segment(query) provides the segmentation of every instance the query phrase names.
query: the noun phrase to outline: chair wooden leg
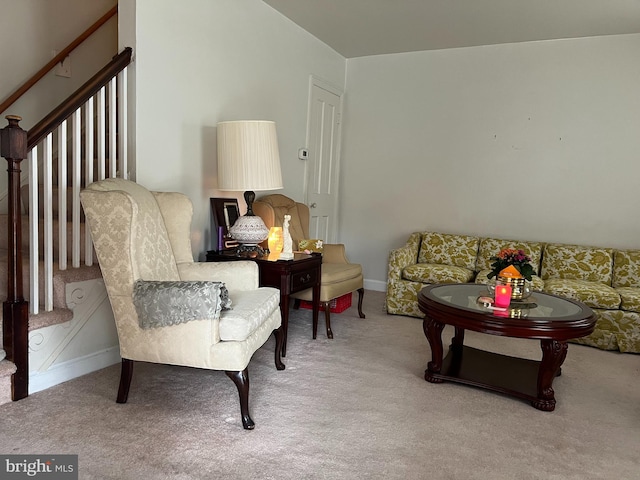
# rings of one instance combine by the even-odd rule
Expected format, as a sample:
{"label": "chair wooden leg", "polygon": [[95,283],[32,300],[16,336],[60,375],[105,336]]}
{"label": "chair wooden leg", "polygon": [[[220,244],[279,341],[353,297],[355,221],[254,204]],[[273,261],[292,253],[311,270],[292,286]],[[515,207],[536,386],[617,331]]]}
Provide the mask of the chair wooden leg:
{"label": "chair wooden leg", "polygon": [[273,333],[275,337],[276,342],[275,351],[275,363],[277,370],[284,370],[286,366],[282,363],[281,358],[282,347],[284,342],[284,333],[283,328],[281,325],[279,328],[274,330]]}
{"label": "chair wooden leg", "polygon": [[358,291],[359,298],[358,299],[358,313],[360,318],[366,318],[365,315],[362,310],[362,306],[364,293],[364,288],[359,288]]}
{"label": "chair wooden leg", "polygon": [[248,369],[246,368],[242,371],[226,371],[227,376],[234,382],[238,390],[240,402],[242,424],[244,429],[251,430],[255,428],[255,424],[249,414],[249,407],[248,403],[249,391],[249,382]]}
{"label": "chair wooden leg", "polygon": [[299,309],[301,304],[301,300],[299,299],[294,299],[293,308],[297,310]]}
{"label": "chair wooden leg", "polygon": [[333,339],[333,334],[331,329],[330,316],[330,301],[328,302],[322,302],[325,314],[326,331],[328,340],[329,339]]}
{"label": "chair wooden leg", "polygon": [[121,374],[119,388],[116,401],[118,403],[126,403],[128,398],[129,391],[132,378],[133,368],[134,361],[123,358],[121,364]]}

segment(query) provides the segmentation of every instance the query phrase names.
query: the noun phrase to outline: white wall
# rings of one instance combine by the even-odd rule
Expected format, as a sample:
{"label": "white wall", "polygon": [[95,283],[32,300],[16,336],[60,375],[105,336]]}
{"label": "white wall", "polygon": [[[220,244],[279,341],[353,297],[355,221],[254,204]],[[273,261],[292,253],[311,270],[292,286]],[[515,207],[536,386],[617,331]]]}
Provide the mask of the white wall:
{"label": "white wall", "polygon": [[[116,0],[0,0],[0,66],[0,101],[4,100],[53,58],[52,50],[61,51],[112,7],[116,4]],[[21,126],[27,131],[97,72],[117,53],[117,17],[111,19],[81,45],[71,53],[71,78],[58,76],[52,71],[4,112],[0,112],[0,129],[6,125],[5,115],[12,114],[22,116]],[[0,200],[4,197],[7,187],[7,175],[3,173],[0,177]],[[0,202],[0,211],[5,211],[5,205]],[[5,172],[4,165],[0,171]]]}
{"label": "white wall", "polygon": [[[225,120],[254,119],[274,120],[277,124],[284,185],[282,193],[300,200],[303,193],[304,163],[297,159],[297,148],[305,146],[309,80],[311,73],[343,88],[346,62],[343,57],[259,0],[191,0],[187,3],[170,0],[121,0],[120,9],[135,13],[135,33],[121,31],[121,35],[134,42],[136,95],[135,112],[137,181],[150,189],[182,191],[194,201],[193,246],[196,258],[210,248],[210,213],[209,198],[218,196],[242,198],[242,192],[217,192],[216,123]],[[244,199],[239,203],[244,210]]]}
{"label": "white wall", "polygon": [[349,246],[350,259],[363,265],[365,279],[386,281],[388,250],[402,246],[411,232],[425,230],[618,247],[640,247],[640,222],[637,211],[640,200],[640,34],[502,45],[348,59],[342,160],[341,201],[341,240]]}
{"label": "white wall", "polygon": [[[0,40],[3,46],[0,50],[0,97],[2,101],[53,58],[53,50],[60,51],[116,4],[117,0],[0,0]],[[26,94],[2,114],[15,114],[23,117],[21,124],[25,129],[30,128],[107,63],[116,52],[117,42],[117,20],[113,18],[71,54],[71,78],[61,77],[51,72]]]}

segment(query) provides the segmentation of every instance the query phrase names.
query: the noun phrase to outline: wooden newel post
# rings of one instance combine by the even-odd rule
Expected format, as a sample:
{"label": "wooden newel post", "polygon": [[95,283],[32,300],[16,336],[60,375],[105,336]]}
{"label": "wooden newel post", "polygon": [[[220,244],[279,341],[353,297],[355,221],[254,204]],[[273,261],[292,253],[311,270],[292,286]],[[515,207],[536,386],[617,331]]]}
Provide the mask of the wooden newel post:
{"label": "wooden newel post", "polygon": [[20,162],[27,157],[27,132],[19,126],[20,117],[10,115],[6,117],[9,125],[0,130],[0,155],[7,160],[9,202],[8,207],[8,285],[7,298],[3,305],[3,347],[6,352],[7,359],[13,362],[17,369],[12,378],[12,400],[18,400],[28,396],[28,322],[29,311],[28,303],[23,296],[22,254],[22,233],[20,201]]}

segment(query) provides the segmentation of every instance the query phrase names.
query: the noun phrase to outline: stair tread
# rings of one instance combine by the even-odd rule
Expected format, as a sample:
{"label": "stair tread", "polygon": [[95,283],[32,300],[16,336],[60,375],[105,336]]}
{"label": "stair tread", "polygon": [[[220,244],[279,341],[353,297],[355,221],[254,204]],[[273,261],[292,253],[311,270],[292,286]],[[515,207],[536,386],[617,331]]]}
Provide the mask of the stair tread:
{"label": "stair tread", "polygon": [[36,315],[32,314],[29,315],[29,331],[33,331],[42,328],[67,322],[73,319],[73,314],[72,310],[64,308],[56,308],[49,312],[44,312],[42,311]]}
{"label": "stair tread", "polygon": [[[41,304],[39,314],[29,314],[29,331],[31,331],[69,321],[73,318],[73,311],[60,305],[54,305],[54,309],[50,312],[44,311],[44,305]],[[61,288],[66,284],[101,278],[101,273],[98,265],[88,266],[83,266],[76,268],[70,268],[66,270],[56,270],[54,273],[54,286],[59,284]],[[0,292],[0,302],[4,302],[7,299],[6,292]],[[2,271],[2,262],[0,259],[0,271]]]}

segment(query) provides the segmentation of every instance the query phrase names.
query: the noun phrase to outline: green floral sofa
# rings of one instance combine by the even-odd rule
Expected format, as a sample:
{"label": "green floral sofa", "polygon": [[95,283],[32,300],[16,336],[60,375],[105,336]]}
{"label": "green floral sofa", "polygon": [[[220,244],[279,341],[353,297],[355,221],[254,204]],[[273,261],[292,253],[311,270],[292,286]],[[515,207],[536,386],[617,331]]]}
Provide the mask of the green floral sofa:
{"label": "green floral sofa", "polygon": [[539,276],[533,276],[532,289],[578,300],[592,308],[598,317],[595,331],[589,336],[574,340],[574,342],[609,350],[640,353],[640,250],[618,250],[607,248],[551,243],[533,242],[432,232],[414,232],[403,247],[391,251],[389,256],[386,307],[389,314],[423,317],[418,307],[417,294],[426,285],[436,283],[463,283],[467,282],[486,283],[492,257],[503,248],[523,249],[532,259],[532,265]]}

